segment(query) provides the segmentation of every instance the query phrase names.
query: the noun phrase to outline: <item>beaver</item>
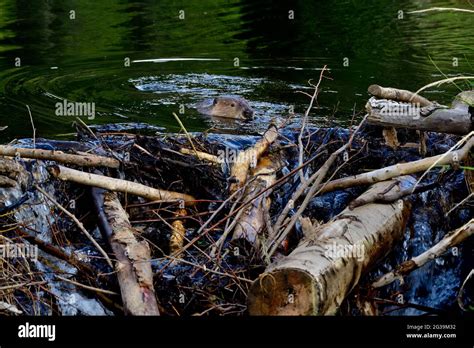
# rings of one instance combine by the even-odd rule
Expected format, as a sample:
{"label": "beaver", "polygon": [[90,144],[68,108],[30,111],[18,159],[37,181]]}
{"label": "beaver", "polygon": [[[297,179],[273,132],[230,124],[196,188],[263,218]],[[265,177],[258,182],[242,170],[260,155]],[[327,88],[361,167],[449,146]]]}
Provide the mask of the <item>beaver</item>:
{"label": "beaver", "polygon": [[222,96],[212,99],[203,101],[196,106],[197,110],[201,113],[207,115],[225,118],[245,120],[252,119],[254,112],[246,100],[240,97],[228,96]]}

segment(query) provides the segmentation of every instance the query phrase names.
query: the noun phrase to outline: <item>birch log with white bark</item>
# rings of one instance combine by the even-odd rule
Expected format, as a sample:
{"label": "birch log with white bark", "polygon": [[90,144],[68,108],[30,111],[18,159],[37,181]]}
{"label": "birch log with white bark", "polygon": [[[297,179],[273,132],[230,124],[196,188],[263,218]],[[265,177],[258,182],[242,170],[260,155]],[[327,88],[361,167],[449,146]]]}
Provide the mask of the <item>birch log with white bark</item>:
{"label": "birch log with white bark", "polygon": [[[334,315],[344,299],[375,262],[385,256],[402,237],[409,210],[409,204],[400,200],[392,204],[369,204],[358,207],[352,210],[346,209],[332,221],[314,229],[309,237],[305,236],[293,252],[270,266],[252,285],[248,295],[248,307],[250,315]],[[381,190],[392,182],[375,184],[366,194],[372,195],[371,190]]]}
{"label": "birch log with white bark", "polygon": [[95,187],[93,190],[94,201],[98,214],[102,231],[107,237],[110,245],[115,255],[116,263],[115,267],[120,288],[125,314],[132,315],[160,315],[153,285],[153,275],[151,267],[151,255],[149,246],[146,241],[138,241],[136,237],[136,232],[131,226],[126,212],[114,192],[106,192]]}
{"label": "birch log with white bark", "polygon": [[61,180],[69,181],[84,185],[98,187],[113,191],[136,195],[153,201],[157,201],[161,200],[166,201],[184,201],[186,205],[193,205],[195,200],[192,196],[186,194],[153,188],[142,184],[91,173],[81,171],[58,165],[48,167],[50,174]]}

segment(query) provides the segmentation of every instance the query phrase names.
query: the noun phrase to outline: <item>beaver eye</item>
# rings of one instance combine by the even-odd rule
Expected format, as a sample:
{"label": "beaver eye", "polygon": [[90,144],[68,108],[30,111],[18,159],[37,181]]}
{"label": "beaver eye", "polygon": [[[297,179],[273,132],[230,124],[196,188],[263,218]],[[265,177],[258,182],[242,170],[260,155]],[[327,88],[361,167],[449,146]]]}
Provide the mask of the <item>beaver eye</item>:
{"label": "beaver eye", "polygon": [[231,103],[231,107],[235,107],[235,104],[233,103]]}
{"label": "beaver eye", "polygon": [[213,105],[216,105],[217,104],[217,100],[216,97],[213,101]]}

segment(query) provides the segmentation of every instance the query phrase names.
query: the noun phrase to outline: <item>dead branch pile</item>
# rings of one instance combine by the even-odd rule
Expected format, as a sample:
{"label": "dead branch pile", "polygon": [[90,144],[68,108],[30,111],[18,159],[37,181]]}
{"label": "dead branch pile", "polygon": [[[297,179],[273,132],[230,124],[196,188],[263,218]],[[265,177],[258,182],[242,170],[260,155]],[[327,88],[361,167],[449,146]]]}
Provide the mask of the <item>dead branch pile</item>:
{"label": "dead branch pile", "polygon": [[[262,135],[235,137],[209,134],[140,136],[132,134],[101,134],[99,128],[78,128],[78,142],[43,142],[62,152],[15,145],[0,147],[0,216],[2,245],[26,244],[41,249],[36,260],[0,258],[0,311],[12,314],[25,313],[67,313],[61,298],[67,292],[78,291],[99,301],[105,313],[123,313],[132,315],[277,314],[311,315],[336,313],[351,303],[363,312],[361,299],[351,302],[351,295],[364,289],[372,295],[365,298],[375,303],[373,291],[402,278],[472,235],[472,220],[466,206],[470,176],[464,174],[468,169],[474,137],[466,120],[471,108],[459,103],[449,109],[407,91],[371,86],[370,92],[380,99],[371,99],[367,106],[368,115],[362,118],[358,126],[347,129],[303,127],[299,130],[271,124]],[[421,208],[432,214],[442,211],[445,218],[437,221],[445,232],[456,230],[426,252],[397,266],[398,259],[386,260],[401,243],[405,243]],[[425,150],[389,144],[369,124],[395,128],[403,127],[445,133],[429,133],[423,138]],[[411,103],[414,99],[423,109],[415,116],[427,118],[448,117],[442,128],[424,119],[416,122],[402,120],[407,115],[380,121],[380,106],[387,105],[389,98],[398,98],[397,103]],[[446,202],[442,207],[426,206],[421,202],[428,194]],[[46,309],[39,304],[37,294],[46,290],[51,305]],[[373,279],[373,270],[382,265],[386,272]]]}

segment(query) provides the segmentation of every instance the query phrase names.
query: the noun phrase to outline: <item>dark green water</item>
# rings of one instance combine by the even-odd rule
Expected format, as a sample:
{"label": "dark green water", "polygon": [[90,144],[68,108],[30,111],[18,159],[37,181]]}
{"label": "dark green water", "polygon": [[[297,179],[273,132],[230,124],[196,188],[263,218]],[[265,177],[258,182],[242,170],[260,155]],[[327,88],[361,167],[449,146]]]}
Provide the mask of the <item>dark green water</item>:
{"label": "dark green water", "polygon": [[[438,68],[448,76],[474,74],[474,13],[443,13],[405,14],[403,19],[397,19],[399,10],[408,11],[434,6],[474,8],[468,1],[298,1],[286,2],[247,0],[130,1],[108,0],[92,1],[0,0],[0,126],[9,125],[8,129],[0,132],[0,141],[32,136],[31,125],[25,104],[31,107],[38,137],[61,137],[72,131],[73,116],[56,116],[55,105],[60,100],[95,103],[95,120],[82,119],[90,124],[139,121],[157,124],[173,131],[179,129],[172,115],[183,104],[186,110],[181,117],[188,130],[202,131],[213,127],[234,127],[230,125],[217,125],[211,120],[196,113],[190,106],[206,97],[222,94],[238,94],[248,99],[257,112],[255,121],[237,127],[242,132],[262,130],[274,114],[286,117],[291,104],[297,113],[304,113],[308,98],[294,91],[306,89],[308,79],[318,79],[322,66],[330,67],[329,79],[323,80],[321,93],[312,113],[314,122],[319,122],[334,114],[339,121],[351,118],[354,103],[357,111],[362,110],[367,98],[366,88],[373,83],[414,90],[430,82],[443,78]],[[430,90],[425,96],[441,102],[449,102],[459,89],[453,86],[442,86]],[[202,60],[147,62],[132,62],[129,67],[123,66],[127,56],[131,61],[153,59],[178,58],[216,59]],[[15,58],[21,58],[21,67],[15,67]],[[70,10],[75,10],[75,19],[70,19]],[[294,19],[289,19],[289,10],[294,10]],[[349,58],[349,66],[343,66],[344,58]],[[460,88],[470,87],[465,83],[459,83]],[[180,10],[184,11],[184,19],[179,18]],[[239,66],[234,66],[235,57],[239,59]],[[456,57],[459,66],[452,66]]]}

